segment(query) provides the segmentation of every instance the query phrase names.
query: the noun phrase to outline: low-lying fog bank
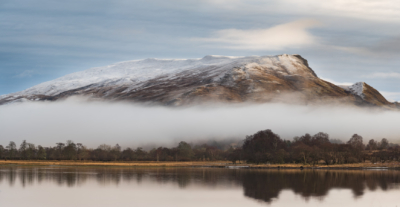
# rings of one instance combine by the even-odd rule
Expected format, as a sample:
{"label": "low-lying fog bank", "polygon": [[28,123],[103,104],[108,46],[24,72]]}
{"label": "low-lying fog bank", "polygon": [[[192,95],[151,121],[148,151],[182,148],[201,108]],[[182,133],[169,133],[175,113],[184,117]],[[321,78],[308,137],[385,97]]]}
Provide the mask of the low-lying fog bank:
{"label": "low-lying fog bank", "polygon": [[170,146],[180,141],[193,142],[197,140],[218,139],[244,139],[246,135],[250,135],[260,130],[269,129],[278,134],[284,139],[288,139],[308,133],[313,134],[320,132],[325,132],[329,134],[331,139],[341,139],[346,142],[352,135],[356,133],[364,137],[364,144],[370,139],[386,138],[391,142],[400,143],[400,112],[374,110],[370,108],[362,108],[339,106],[304,106],[283,104],[231,105],[202,106],[181,108],[155,107],[122,103],[88,102],[78,99],[69,99],[64,101],[54,102],[37,102],[14,104],[0,106],[0,144],[4,146],[10,141],[15,141],[18,145],[23,140],[47,146],[52,146],[56,143],[70,140],[81,143],[89,147],[96,147],[103,143],[113,145],[118,143],[123,147],[133,147],[149,145],[158,146]]}

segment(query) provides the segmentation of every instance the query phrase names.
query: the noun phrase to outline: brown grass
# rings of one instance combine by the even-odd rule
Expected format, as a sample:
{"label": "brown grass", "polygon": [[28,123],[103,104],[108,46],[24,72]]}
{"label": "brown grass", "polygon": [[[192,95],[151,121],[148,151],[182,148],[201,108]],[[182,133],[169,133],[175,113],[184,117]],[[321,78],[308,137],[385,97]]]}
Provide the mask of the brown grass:
{"label": "brown grass", "polygon": [[315,167],[327,169],[332,168],[358,168],[381,167],[396,168],[400,168],[400,162],[380,163],[375,164],[368,162],[364,163],[346,164],[329,165],[329,166],[321,164],[316,165],[290,164],[262,164],[258,165],[254,164],[246,164],[244,163],[235,165],[228,161],[202,161],[180,162],[160,161],[162,162],[150,161],[131,161],[133,162],[121,161],[106,162],[96,161],[53,161],[31,160],[0,160],[0,165],[45,165],[68,166],[112,166],[135,167],[209,167],[207,166],[214,167],[221,166],[219,167],[230,166],[246,166],[258,168],[258,167],[265,168],[299,168],[302,166],[306,168],[313,168]]}
{"label": "brown grass", "polygon": [[333,168],[377,168],[381,167],[396,168],[400,168],[400,164],[399,162],[381,163],[376,163],[376,164],[368,162],[363,163],[343,164],[337,164],[328,166],[324,164],[311,165],[295,164],[273,164],[267,165],[269,164],[252,165],[250,166],[257,167],[287,167],[300,168],[301,166],[309,168],[309,167],[322,168],[328,168],[326,169]]}
{"label": "brown grass", "polygon": [[21,165],[48,165],[71,166],[116,166],[139,167],[177,167],[200,166],[224,166],[229,164],[231,162],[223,161],[210,161],[180,162],[171,162],[167,161],[163,162],[149,161],[134,161],[130,162],[118,161],[107,162],[97,161],[57,161],[51,160],[53,161],[33,160],[9,160],[5,161],[0,159],[0,165],[8,165],[12,164]]}

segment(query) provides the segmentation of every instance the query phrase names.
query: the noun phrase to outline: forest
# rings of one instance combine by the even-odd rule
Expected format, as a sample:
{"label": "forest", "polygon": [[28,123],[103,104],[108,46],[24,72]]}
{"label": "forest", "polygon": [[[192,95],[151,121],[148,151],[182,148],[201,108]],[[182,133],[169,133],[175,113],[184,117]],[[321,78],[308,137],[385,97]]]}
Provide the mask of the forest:
{"label": "forest", "polygon": [[149,150],[145,150],[140,147],[135,149],[129,148],[122,149],[118,144],[114,146],[103,144],[94,149],[88,148],[82,144],[69,140],[64,143],[58,143],[54,146],[50,147],[37,146],[24,140],[18,147],[15,142],[11,141],[6,147],[0,145],[0,159],[9,160],[74,160],[97,161],[214,161],[221,160],[230,161],[233,163],[253,163],[257,164],[266,163],[277,164],[294,163],[311,164],[309,165],[323,164],[330,165],[369,162],[375,163],[379,162],[382,163],[400,160],[400,146],[397,144],[389,143],[387,139],[383,138],[379,141],[372,139],[365,143],[362,136],[355,134],[345,143],[336,139],[330,139],[328,134],[321,132],[314,135],[306,134],[302,136],[293,138],[293,140],[285,140],[268,129],[260,131],[252,135],[246,137],[241,144],[234,143],[230,144],[223,144],[216,142],[205,144],[192,144],[182,141],[175,147],[160,147]]}

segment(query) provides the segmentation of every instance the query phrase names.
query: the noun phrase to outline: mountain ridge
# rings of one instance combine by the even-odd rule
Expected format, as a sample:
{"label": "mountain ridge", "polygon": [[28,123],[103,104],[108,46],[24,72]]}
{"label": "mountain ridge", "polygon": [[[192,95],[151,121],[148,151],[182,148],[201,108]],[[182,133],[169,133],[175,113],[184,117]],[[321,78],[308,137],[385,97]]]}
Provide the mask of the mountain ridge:
{"label": "mountain ridge", "polygon": [[341,87],[319,78],[306,59],[299,55],[291,55],[283,54],[275,56],[250,56],[246,57],[216,56],[209,55],[199,59],[158,59],[152,58],[140,60],[126,61],[107,66],[94,68],[74,73],[46,82],[16,93],[0,96],[0,104],[24,101],[53,101],[73,96],[85,96],[98,99],[152,103],[177,106],[207,102],[227,102],[231,103],[250,102],[276,102],[286,101],[288,94],[294,95],[303,103],[338,100],[358,105],[382,106],[388,108],[396,108],[395,104],[388,102],[377,90],[365,83],[359,83],[346,87]]}

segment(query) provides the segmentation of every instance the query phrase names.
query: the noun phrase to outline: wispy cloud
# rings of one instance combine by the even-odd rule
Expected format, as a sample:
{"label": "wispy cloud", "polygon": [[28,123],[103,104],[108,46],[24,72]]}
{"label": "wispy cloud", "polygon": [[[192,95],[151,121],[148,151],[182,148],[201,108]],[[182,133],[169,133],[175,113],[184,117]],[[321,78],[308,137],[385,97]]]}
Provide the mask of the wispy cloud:
{"label": "wispy cloud", "polygon": [[399,101],[400,101],[400,92],[392,92],[380,91],[380,92],[387,100],[392,102]]}
{"label": "wispy cloud", "polygon": [[220,8],[230,10],[235,10],[239,11],[244,9],[250,12],[266,12],[266,11],[274,13],[286,13],[302,15],[306,14],[308,15],[312,14],[315,15],[349,17],[377,21],[396,21],[400,20],[400,6],[396,0],[333,0],[329,1],[311,0],[283,0],[275,1],[253,0],[218,0],[214,1],[210,0],[203,0],[206,4],[211,4]]}
{"label": "wispy cloud", "polygon": [[240,105],[228,105],[179,108],[149,107],[124,103],[86,102],[70,99],[66,101],[47,103],[25,103],[0,106],[0,144],[7,144],[10,140],[20,143],[23,139],[46,146],[52,146],[57,142],[64,141],[69,139],[86,144],[90,147],[96,147],[100,144],[119,144],[125,147],[135,147],[153,143],[160,145],[167,145],[182,140],[188,141],[201,140],[212,138],[233,138],[244,139],[245,135],[249,135],[263,129],[271,129],[286,139],[291,139],[295,136],[307,133],[314,134],[321,131],[328,133],[333,138],[340,138],[347,141],[354,133],[361,134],[366,139],[385,137],[394,142],[399,142],[400,129],[397,125],[400,121],[400,113],[391,111],[377,111],[340,105],[318,106],[306,106],[279,104]]}
{"label": "wispy cloud", "polygon": [[393,57],[397,58],[400,53],[400,36],[398,35],[396,36],[389,37],[387,38],[383,38],[383,39],[372,46],[368,48],[371,54],[378,54],[381,56]]}
{"label": "wispy cloud", "polygon": [[306,10],[302,11],[312,11],[321,14],[336,16],[346,16],[371,20],[396,21],[400,19],[400,6],[396,0],[333,0],[329,1],[309,0],[298,1],[296,0],[284,0],[283,3],[293,3],[297,6]]}
{"label": "wispy cloud", "polygon": [[249,30],[231,29],[227,29],[216,31],[214,34],[207,38],[196,38],[192,40],[206,42],[229,48],[236,49],[263,50],[281,50],[286,48],[297,47],[312,45],[317,43],[316,38],[307,30],[321,25],[317,20],[300,20],[264,29],[253,29]]}
{"label": "wispy cloud", "polygon": [[[395,33],[400,21],[399,2],[391,0],[334,0],[330,1],[308,0],[191,0],[150,1],[140,0],[131,1],[121,0],[55,1],[43,0],[31,1],[27,0],[1,1],[1,6],[0,29],[0,94],[14,92],[50,79],[91,67],[105,65],[120,61],[152,57],[165,58],[188,58],[201,57],[208,54],[219,54],[236,56],[297,53],[307,58],[318,74],[328,74],[332,77],[342,77],[346,76],[346,80],[357,80],[361,74],[376,72],[376,66],[392,72],[399,72],[397,65],[400,42]],[[307,22],[292,22],[297,19],[316,19],[325,26],[314,29],[319,23]],[[23,73],[19,76],[35,78],[16,78],[17,74],[25,70],[41,71],[39,75]],[[392,85],[384,90],[400,90],[399,85]],[[187,41],[196,36],[198,41]]]}
{"label": "wispy cloud", "polygon": [[16,75],[15,77],[19,78],[23,78],[30,77],[34,74],[34,70],[27,70],[23,71],[23,72]]}
{"label": "wispy cloud", "polygon": [[353,85],[353,83],[347,82],[338,82],[330,79],[324,78],[320,78],[323,80],[327,81],[336,85]]}
{"label": "wispy cloud", "polygon": [[379,78],[386,79],[400,79],[400,73],[396,72],[389,72],[385,73],[383,72],[379,72],[377,73],[373,73],[365,75],[362,77],[373,79]]}

